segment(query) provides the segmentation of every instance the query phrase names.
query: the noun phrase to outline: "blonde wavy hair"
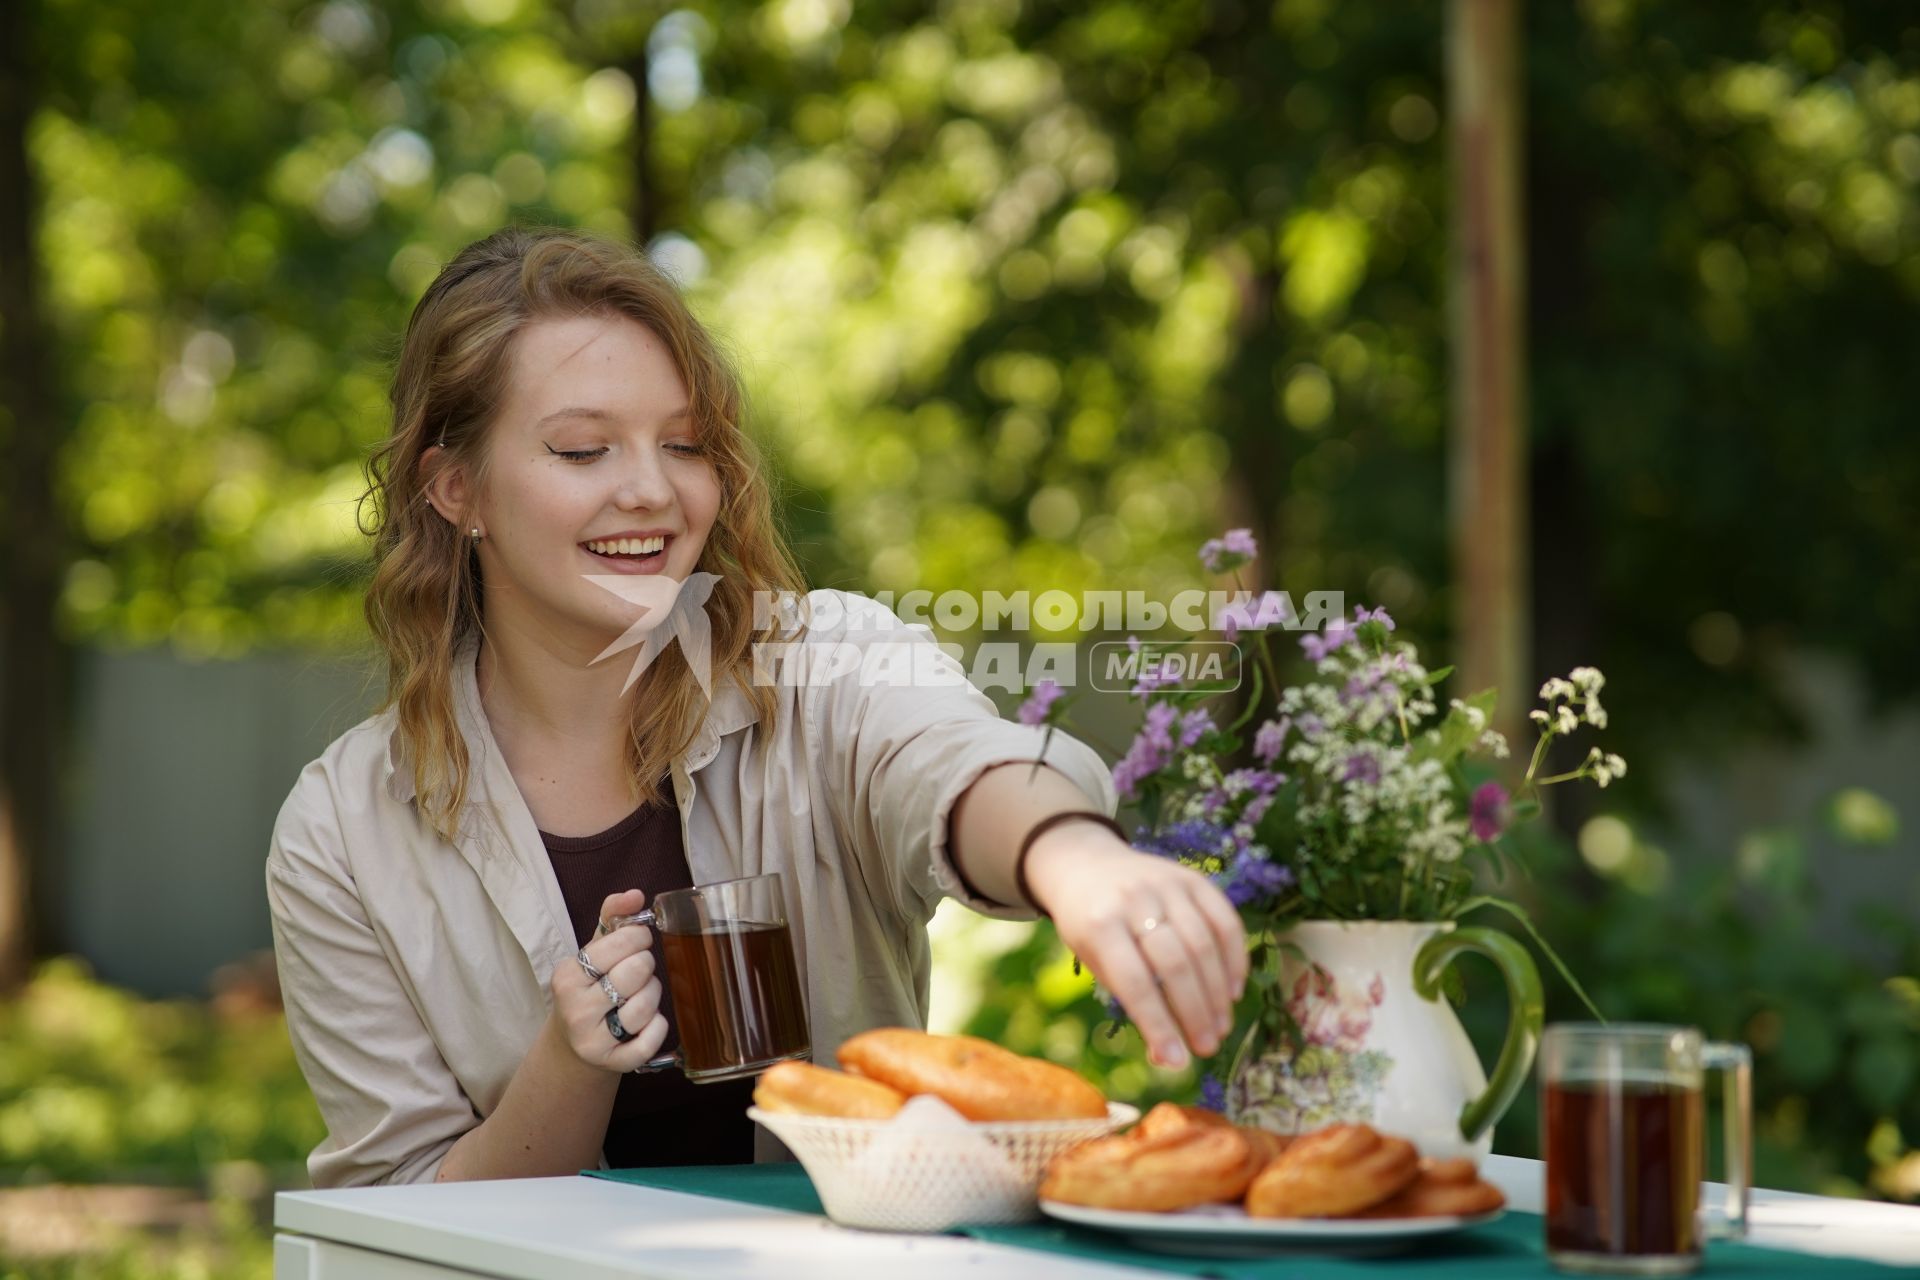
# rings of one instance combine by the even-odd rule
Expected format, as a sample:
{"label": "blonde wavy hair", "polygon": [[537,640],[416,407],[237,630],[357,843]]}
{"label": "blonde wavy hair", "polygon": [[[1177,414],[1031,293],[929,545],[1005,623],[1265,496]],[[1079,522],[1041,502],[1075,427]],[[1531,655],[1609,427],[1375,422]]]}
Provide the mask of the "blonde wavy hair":
{"label": "blonde wavy hair", "polygon": [[[514,227],[470,245],[444,267],[411,313],[391,387],[392,433],[370,457],[360,526],[374,540],[373,571],[365,602],[366,617],[387,658],[385,709],[392,706],[423,814],[443,838],[451,839],[467,793],[471,761],[454,712],[454,662],[464,640],[485,630],[479,558],[464,533],[429,505],[423,456],[436,444],[469,469],[475,493],[485,485],[487,448],[495,407],[505,402],[515,336],[535,321],[591,315],[625,316],[645,326],[665,343],[690,395],[695,432],[720,481],[722,502],[697,567],[721,577],[706,605],[713,636],[713,682],[735,677],[765,720],[774,714],[774,692],[749,680],[756,590],[804,593],[803,580],[775,520],[772,492],[758,451],[741,426],[743,399],[738,378],[711,335],[695,319],[674,285],[635,249],[574,230]],[[706,711],[706,698],[677,644],[659,654],[633,690],[625,756],[636,804],[658,802],[671,761],[687,749]]]}

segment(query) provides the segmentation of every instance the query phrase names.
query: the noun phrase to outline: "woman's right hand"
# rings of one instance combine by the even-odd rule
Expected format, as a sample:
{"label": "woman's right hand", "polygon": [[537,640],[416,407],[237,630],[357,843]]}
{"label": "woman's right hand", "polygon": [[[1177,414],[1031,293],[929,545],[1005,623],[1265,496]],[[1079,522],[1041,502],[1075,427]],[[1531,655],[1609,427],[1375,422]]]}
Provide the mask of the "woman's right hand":
{"label": "woman's right hand", "polygon": [[[652,931],[643,925],[626,925],[588,941],[583,951],[623,998],[618,1007],[621,1026],[634,1035],[623,1043],[615,1040],[606,1020],[612,1005],[601,984],[590,977],[574,957],[558,964],[550,979],[555,1015],[572,1051],[588,1065],[612,1072],[628,1072],[641,1067],[658,1054],[668,1034],[668,1024],[659,1010],[662,990],[652,953]],[[637,889],[611,895],[602,904],[600,920],[639,913],[646,903],[645,893]]]}

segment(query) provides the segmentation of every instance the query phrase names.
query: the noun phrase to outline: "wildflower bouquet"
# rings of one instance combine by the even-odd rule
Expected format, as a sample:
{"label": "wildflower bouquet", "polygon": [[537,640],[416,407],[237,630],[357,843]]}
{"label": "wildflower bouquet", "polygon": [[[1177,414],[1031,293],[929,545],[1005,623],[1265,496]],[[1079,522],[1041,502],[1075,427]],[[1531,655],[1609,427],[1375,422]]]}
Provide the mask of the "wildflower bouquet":
{"label": "wildflower bouquet", "polygon": [[[1530,719],[1539,733],[1524,773],[1512,792],[1491,774],[1510,749],[1492,725],[1496,690],[1441,702],[1436,690],[1452,669],[1428,670],[1383,608],[1361,608],[1297,639],[1311,673],[1297,684],[1282,685],[1271,644],[1275,633],[1256,624],[1292,609],[1281,594],[1254,600],[1243,587],[1214,623],[1235,645],[1250,694],[1232,722],[1221,725],[1206,704],[1214,695],[1146,674],[1131,692],[1145,704],[1144,724],[1112,771],[1117,792],[1142,815],[1135,846],[1178,860],[1211,875],[1241,912],[1251,937],[1268,940],[1307,920],[1442,922],[1486,905],[1507,911],[1534,930],[1517,904],[1476,892],[1476,865],[1502,879],[1512,857],[1501,840],[1514,824],[1538,813],[1540,789],[1586,778],[1603,788],[1626,772],[1625,761],[1594,746],[1575,769],[1543,775],[1550,744],[1584,728],[1605,728],[1602,673],[1587,666],[1545,683]],[[1237,573],[1258,551],[1248,530],[1235,530],[1202,546],[1199,559],[1211,573]],[[1056,689],[1039,692],[1022,714],[1029,723],[1053,723],[1067,705]],[[1536,932],[1533,937],[1576,991],[1580,987]]]}

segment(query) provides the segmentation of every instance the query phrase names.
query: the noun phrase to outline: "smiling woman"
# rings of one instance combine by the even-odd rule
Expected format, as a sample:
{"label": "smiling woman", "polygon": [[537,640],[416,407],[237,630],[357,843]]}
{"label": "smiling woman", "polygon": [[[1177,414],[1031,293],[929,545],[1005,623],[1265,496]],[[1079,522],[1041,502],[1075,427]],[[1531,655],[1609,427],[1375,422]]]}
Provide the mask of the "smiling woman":
{"label": "smiling woman", "polygon": [[[330,1132],[309,1160],[315,1185],[556,1174],[591,1165],[727,1163],[783,1154],[745,1118],[748,1083],[692,1084],[677,1070],[651,1071],[676,1029],[652,928],[623,919],[668,891],[777,874],[815,1059],[829,1062],[846,1038],[878,1026],[925,1026],[929,989],[928,918],[945,895],[992,915],[1051,914],[1062,936],[1122,1000],[1165,1062],[1216,1049],[1247,968],[1238,915],[1197,872],[1129,849],[1110,820],[1115,792],[1097,755],[1057,733],[1038,766],[1043,729],[1006,723],[930,639],[872,603],[832,591],[806,593],[776,526],[735,380],[672,286],[635,251],[575,232],[511,229],[471,246],[444,269],[415,308],[393,384],[394,433],[373,459],[366,512],[376,551],[367,615],[388,659],[388,704],[308,766],[280,814],[268,859],[268,888],[289,1030]],[[835,646],[830,678],[772,681],[754,658],[758,642]],[[635,681],[609,657],[658,618],[681,620]],[[837,660],[882,645],[910,646],[906,665]],[[888,667],[938,673],[927,686],[861,680]]]}

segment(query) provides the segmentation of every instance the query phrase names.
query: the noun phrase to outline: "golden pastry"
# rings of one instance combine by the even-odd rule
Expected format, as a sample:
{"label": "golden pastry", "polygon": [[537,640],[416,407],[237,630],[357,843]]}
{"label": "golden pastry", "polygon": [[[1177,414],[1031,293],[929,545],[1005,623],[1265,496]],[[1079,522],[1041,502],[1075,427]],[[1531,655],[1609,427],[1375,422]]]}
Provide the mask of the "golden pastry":
{"label": "golden pastry", "polygon": [[1413,1182],[1419,1171],[1419,1157],[1413,1145],[1403,1139],[1385,1136],[1365,1125],[1338,1124],[1299,1138],[1257,1175],[1246,1194],[1246,1209],[1251,1216],[1267,1218],[1340,1217],[1354,1215],[1393,1196]]}
{"label": "golden pastry", "polygon": [[807,1063],[794,1061],[775,1064],[760,1076],[753,1092],[754,1103],[768,1112],[852,1118],[884,1119],[897,1113],[907,1100],[904,1094],[882,1083]]}
{"label": "golden pastry", "polygon": [[1108,1113],[1107,1101],[1098,1088],[1066,1068],[1015,1054],[986,1040],[964,1036],[941,1036],[903,1028],[882,1028],[856,1035],[842,1044],[837,1055],[841,1064],[852,1072],[887,1085],[907,1095],[935,1094],[964,1116],[973,1121],[1012,1121],[1104,1118]]}
{"label": "golden pastry", "polygon": [[1412,1218],[1436,1216],[1476,1216],[1502,1208],[1505,1203],[1503,1192],[1480,1178],[1472,1161],[1463,1157],[1437,1160],[1422,1160],[1417,1178],[1403,1190],[1356,1216],[1367,1218]]}
{"label": "golden pastry", "polygon": [[1163,1102],[1127,1134],[1095,1140],[1064,1153],[1052,1162],[1039,1189],[1040,1198],[1094,1207],[1141,1212],[1168,1212],[1240,1198],[1262,1161],[1241,1131],[1217,1117],[1202,1118],[1183,1114],[1183,1109]]}

